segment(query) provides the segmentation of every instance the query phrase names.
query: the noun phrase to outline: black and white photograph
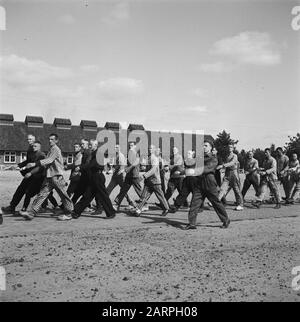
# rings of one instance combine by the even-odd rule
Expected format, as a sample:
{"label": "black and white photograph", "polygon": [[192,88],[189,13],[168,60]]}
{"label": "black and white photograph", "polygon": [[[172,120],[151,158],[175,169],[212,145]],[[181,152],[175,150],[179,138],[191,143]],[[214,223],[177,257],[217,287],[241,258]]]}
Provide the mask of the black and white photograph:
{"label": "black and white photograph", "polygon": [[[96,314],[101,319],[119,317],[132,320],[152,317],[199,318],[202,302],[300,302],[300,0],[0,0],[0,302],[102,302]],[[132,303],[144,303],[146,309],[140,310]]]}

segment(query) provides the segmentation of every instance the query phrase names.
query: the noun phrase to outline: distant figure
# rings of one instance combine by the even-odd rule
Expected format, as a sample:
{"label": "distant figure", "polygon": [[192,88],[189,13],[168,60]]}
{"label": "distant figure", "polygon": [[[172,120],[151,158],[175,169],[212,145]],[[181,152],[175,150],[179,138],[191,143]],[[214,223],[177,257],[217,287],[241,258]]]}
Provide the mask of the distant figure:
{"label": "distant figure", "polygon": [[274,197],[276,201],[276,205],[273,209],[278,209],[281,207],[280,203],[281,199],[278,187],[276,183],[277,175],[277,167],[276,160],[271,155],[271,151],[268,147],[265,150],[265,155],[266,157],[263,163],[263,167],[258,170],[260,170],[259,172],[261,177],[260,186],[260,193],[258,197],[256,202],[252,205],[259,209],[265,197],[265,195],[267,191],[268,186],[270,190]]}
{"label": "distant figure", "polygon": [[258,173],[259,167],[258,160],[257,160],[253,157],[253,153],[254,152],[250,151],[247,154],[247,159],[244,166],[245,176],[246,174],[245,179],[243,185],[242,193],[243,199],[251,186],[252,185],[254,186],[256,198],[259,195],[259,191],[260,177]]}
{"label": "distant figure", "polygon": [[224,176],[219,195],[219,199],[222,200],[223,197],[226,196],[230,188],[232,188],[234,192],[236,200],[237,205],[235,209],[235,210],[239,211],[244,209],[243,206],[243,198],[240,189],[240,184],[238,170],[238,160],[237,155],[232,151],[234,151],[234,147],[231,143],[231,145],[229,145],[229,155],[227,156],[226,163],[217,167],[217,170],[221,169],[225,169],[225,176]]}

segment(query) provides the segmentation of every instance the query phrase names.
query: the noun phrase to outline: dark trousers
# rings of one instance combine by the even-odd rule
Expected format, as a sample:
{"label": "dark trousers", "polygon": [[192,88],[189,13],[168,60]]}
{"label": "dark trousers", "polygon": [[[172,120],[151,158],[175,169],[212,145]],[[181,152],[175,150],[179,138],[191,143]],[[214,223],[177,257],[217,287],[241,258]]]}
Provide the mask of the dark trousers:
{"label": "dark trousers", "polygon": [[161,184],[153,184],[145,182],[144,187],[142,193],[140,202],[137,208],[141,210],[149,199],[153,192],[156,196],[162,206],[164,210],[168,210],[169,208],[169,206],[164,196],[163,190],[162,189]]}
{"label": "dark trousers", "polygon": [[133,186],[139,198],[141,198],[142,193],[142,189],[139,178],[137,177],[130,177],[126,176],[125,179],[124,184],[122,185],[120,193],[118,195],[115,200],[117,204],[117,205],[121,205],[122,201],[129,191],[131,187],[132,186]]}
{"label": "dark trousers", "polygon": [[77,201],[78,201],[80,197],[82,197],[86,190],[89,184],[89,180],[88,175],[84,173],[85,174],[82,174],[78,183],[75,188],[74,193],[72,197],[72,201],[74,205]]}
{"label": "dark trousers", "polygon": [[243,198],[244,198],[247,192],[251,186],[252,184],[253,186],[256,194],[254,195],[258,196],[259,194],[259,192],[260,178],[258,174],[248,174],[247,176],[246,174],[245,180],[243,184],[242,193]]}
{"label": "dark trousers", "polygon": [[196,185],[197,183],[197,178],[193,176],[188,176],[184,178],[181,191],[175,200],[174,204],[176,208],[180,208],[185,202],[190,193],[193,193]]}
{"label": "dark trousers", "polygon": [[48,205],[48,201],[50,201],[50,202],[54,207],[54,208],[58,207],[58,203],[54,196],[53,195],[53,191],[51,191],[48,196],[46,200],[43,202],[42,207],[42,208],[46,208]]}
{"label": "dark trousers", "polygon": [[211,203],[220,220],[224,223],[228,221],[228,216],[225,207],[219,199],[218,187],[215,179],[213,174],[210,178],[204,178],[205,182],[199,183],[195,185],[191,202],[191,204],[188,216],[189,223],[192,225],[196,225],[197,215],[201,208],[203,204],[204,199],[207,198]]}
{"label": "dark trousers", "polygon": [[23,209],[27,209],[30,203],[31,198],[40,192],[42,184],[44,180],[44,178],[42,177],[40,178],[32,178],[31,183],[28,187],[26,191],[26,193],[23,205]]}
{"label": "dark trousers", "polygon": [[163,169],[161,170],[160,171],[161,187],[164,194],[166,193],[166,189],[165,178],[165,172]]}
{"label": "dark trousers", "polygon": [[78,180],[73,180],[71,179],[68,187],[67,192],[70,197],[74,194],[77,188],[80,181]]}
{"label": "dark trousers", "polygon": [[165,196],[166,200],[168,201],[171,197],[177,188],[178,193],[179,191],[179,195],[182,189],[184,178],[182,177],[178,178],[170,178],[169,182],[168,183],[168,187]]}
{"label": "dark trousers", "polygon": [[16,208],[16,207],[19,203],[23,197],[30,186],[32,182],[32,178],[27,178],[29,179],[24,178],[21,182],[19,186],[17,188],[10,203],[11,208]]}
{"label": "dark trousers", "polygon": [[[113,174],[113,175],[110,182],[107,187],[107,191],[109,195],[110,195],[113,190],[118,186],[120,186],[121,190],[123,185],[125,181],[125,177],[124,174]],[[132,205],[135,203],[131,199],[127,193],[125,196],[128,203],[128,204]],[[116,196],[116,201],[118,200]]]}
{"label": "dark trousers", "polygon": [[81,215],[81,214],[94,198],[100,202],[105,212],[107,217],[112,216],[115,212],[105,186],[105,177],[102,172],[100,173],[94,173],[89,184],[88,185],[81,199],[74,207],[74,211],[77,215]]}

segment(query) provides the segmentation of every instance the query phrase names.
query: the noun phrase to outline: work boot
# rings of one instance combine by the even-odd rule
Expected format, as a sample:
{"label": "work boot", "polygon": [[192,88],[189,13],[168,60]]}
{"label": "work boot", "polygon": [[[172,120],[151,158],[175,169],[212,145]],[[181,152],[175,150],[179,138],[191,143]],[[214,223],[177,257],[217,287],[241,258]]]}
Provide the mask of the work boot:
{"label": "work boot", "polygon": [[280,209],[281,208],[281,204],[279,203],[277,203],[273,209]]}
{"label": "work boot", "polygon": [[181,229],[186,230],[194,230],[198,228],[194,225],[189,224],[187,225],[183,228]]}
{"label": "work boot", "polygon": [[253,202],[252,205],[257,208],[259,209],[262,203],[262,201],[255,201],[257,202]]}
{"label": "work boot", "polygon": [[226,222],[224,222],[222,226],[220,228],[224,229],[228,228],[230,223],[230,219],[228,218]]}
{"label": "work boot", "polygon": [[1,207],[3,213],[6,214],[14,214],[15,212],[15,208],[10,205],[10,206],[5,207]]}

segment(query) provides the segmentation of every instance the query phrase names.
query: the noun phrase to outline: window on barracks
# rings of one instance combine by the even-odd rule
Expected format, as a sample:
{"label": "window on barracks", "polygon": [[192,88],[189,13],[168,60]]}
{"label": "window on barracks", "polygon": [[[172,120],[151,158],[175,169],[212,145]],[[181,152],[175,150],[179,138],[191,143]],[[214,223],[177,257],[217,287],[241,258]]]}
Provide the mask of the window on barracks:
{"label": "window on barracks", "polygon": [[67,159],[67,164],[72,164],[73,162],[73,154],[68,154]]}
{"label": "window on barracks", "polygon": [[4,154],[4,163],[16,163],[16,152],[12,152],[6,151]]}
{"label": "window on barracks", "polygon": [[27,153],[25,152],[21,152],[20,161],[21,162],[25,161],[26,159]]}

